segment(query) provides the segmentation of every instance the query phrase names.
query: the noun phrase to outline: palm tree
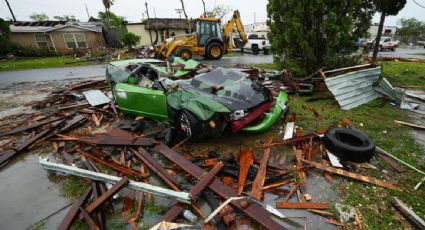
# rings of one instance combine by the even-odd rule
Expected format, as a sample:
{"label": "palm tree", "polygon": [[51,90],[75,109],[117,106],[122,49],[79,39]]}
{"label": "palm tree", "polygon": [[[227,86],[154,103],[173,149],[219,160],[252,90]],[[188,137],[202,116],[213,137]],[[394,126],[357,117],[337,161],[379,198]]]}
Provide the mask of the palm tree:
{"label": "palm tree", "polygon": [[105,12],[109,12],[110,7],[113,5],[114,1],[115,0],[102,0],[103,2],[103,4],[105,8]]}

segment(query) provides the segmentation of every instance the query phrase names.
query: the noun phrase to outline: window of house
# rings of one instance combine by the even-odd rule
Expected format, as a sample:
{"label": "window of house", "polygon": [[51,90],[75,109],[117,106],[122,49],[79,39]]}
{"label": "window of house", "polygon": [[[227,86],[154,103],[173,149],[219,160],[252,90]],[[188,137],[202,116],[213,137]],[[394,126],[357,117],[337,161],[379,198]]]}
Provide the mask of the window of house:
{"label": "window of house", "polygon": [[84,34],[80,33],[67,33],[63,35],[67,48],[87,48],[87,45],[86,40]]}
{"label": "window of house", "polygon": [[35,40],[37,44],[37,46],[41,49],[49,49],[47,42],[47,39],[45,35],[43,34],[34,34]]}

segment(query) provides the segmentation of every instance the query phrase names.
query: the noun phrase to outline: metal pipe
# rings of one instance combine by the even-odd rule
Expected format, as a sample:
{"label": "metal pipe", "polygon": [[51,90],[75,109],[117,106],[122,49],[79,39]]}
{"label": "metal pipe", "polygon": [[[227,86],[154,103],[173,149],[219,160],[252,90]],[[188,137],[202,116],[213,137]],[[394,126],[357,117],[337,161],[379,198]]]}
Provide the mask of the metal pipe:
{"label": "metal pipe", "polygon": [[[63,164],[49,162],[49,158],[39,157],[39,162],[45,170],[50,170],[57,171],[69,174],[87,178],[94,180],[100,181],[111,184],[115,184],[122,179],[122,178],[105,174],[82,169],[76,167],[70,166]],[[186,192],[178,192],[173,190],[167,189],[160,187],[151,185],[146,183],[138,182],[130,180],[127,186],[127,188],[145,192],[160,196],[171,198],[184,203],[190,204],[191,202],[190,194]]]}

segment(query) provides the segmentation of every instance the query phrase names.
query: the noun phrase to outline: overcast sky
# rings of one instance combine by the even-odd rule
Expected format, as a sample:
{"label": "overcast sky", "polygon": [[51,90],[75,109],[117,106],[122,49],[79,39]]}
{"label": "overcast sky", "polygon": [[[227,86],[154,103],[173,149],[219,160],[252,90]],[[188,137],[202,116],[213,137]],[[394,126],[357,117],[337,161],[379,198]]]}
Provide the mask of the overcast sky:
{"label": "overcast sky", "polygon": [[[81,21],[86,21],[88,18],[85,6],[86,3],[90,16],[96,16],[99,11],[105,11],[101,0],[9,0],[17,20],[30,20],[29,17],[33,12],[42,13],[46,13],[51,19],[56,15],[74,15]],[[255,18],[257,22],[264,22],[267,18],[267,14],[266,10],[267,0],[205,0],[207,8],[211,8],[215,4],[222,4],[239,10],[244,24],[254,23]],[[130,22],[135,22],[140,21],[145,11],[144,0],[115,0],[115,4],[112,6],[111,11],[126,18]],[[179,0],[145,0],[148,4],[150,17],[154,17],[156,12],[156,17],[179,17],[175,10],[181,7]],[[409,18],[414,17],[425,22],[425,9],[415,4],[413,0],[408,0],[405,8],[396,16],[387,17],[385,25],[396,25],[399,18]],[[184,0],[188,16],[194,18],[199,17],[203,10],[202,4],[202,0]],[[12,18],[4,0],[0,0],[0,18]],[[379,15],[375,15],[373,22],[379,22]],[[425,5],[425,0],[415,0],[420,4]]]}

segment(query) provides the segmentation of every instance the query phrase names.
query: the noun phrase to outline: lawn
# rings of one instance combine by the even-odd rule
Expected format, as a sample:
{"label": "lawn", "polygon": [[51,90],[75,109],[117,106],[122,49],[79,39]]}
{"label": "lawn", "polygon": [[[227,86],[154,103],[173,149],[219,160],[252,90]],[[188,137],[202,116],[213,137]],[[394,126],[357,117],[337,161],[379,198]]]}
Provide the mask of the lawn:
{"label": "lawn", "polygon": [[64,64],[67,62],[77,61],[74,57],[67,56],[65,57],[59,57],[37,58],[30,58],[11,60],[0,60],[0,71],[5,71],[16,70],[27,69],[50,68],[54,67],[77,66],[92,64],[92,62],[79,62],[81,63]]}
{"label": "lawn", "polygon": [[425,62],[418,62],[420,63],[412,62],[400,62],[388,61],[386,62],[382,62],[384,76],[387,77],[394,86],[425,86]]}

